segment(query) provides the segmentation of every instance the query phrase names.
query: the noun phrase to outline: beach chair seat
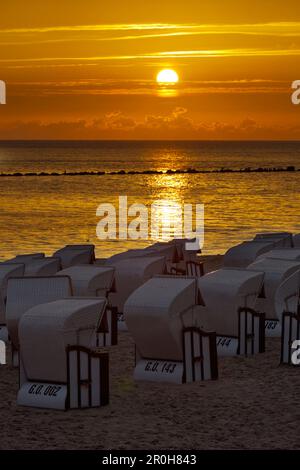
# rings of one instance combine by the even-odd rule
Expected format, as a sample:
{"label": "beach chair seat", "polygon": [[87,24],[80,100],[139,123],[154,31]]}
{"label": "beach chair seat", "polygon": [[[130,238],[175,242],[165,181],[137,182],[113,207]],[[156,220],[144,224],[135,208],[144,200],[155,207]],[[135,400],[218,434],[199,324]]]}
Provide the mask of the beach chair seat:
{"label": "beach chair seat", "polygon": [[46,257],[39,259],[32,259],[25,267],[25,276],[50,276],[55,275],[60,268],[61,264],[59,258],[53,257]]}
{"label": "beach chair seat", "polygon": [[59,257],[61,261],[61,265],[62,269],[72,266],[80,264],[89,264],[93,263],[95,259],[94,250],[94,245],[67,245],[61,249],[57,250],[53,255],[53,257]]}
{"label": "beach chair seat", "polygon": [[110,260],[108,260],[106,266],[114,266],[115,270],[115,286],[116,292],[109,294],[109,304],[116,308],[119,315],[118,326],[119,330],[128,330],[123,315],[124,304],[132,292],[148,280],[155,275],[165,273],[166,263],[165,257],[159,256],[145,256],[147,257],[142,257],[123,259],[110,265]]}
{"label": "beach chair seat", "polygon": [[253,241],[249,241],[243,242],[227,250],[226,254],[225,252],[223,263],[224,267],[228,267],[235,268],[235,267],[242,268],[246,267],[257,259],[261,255],[273,249],[274,247],[274,241]]}
{"label": "beach chair seat", "polygon": [[[247,267],[252,271],[259,271],[264,273],[264,296],[257,299],[256,308],[259,312],[263,312],[265,315],[265,332],[266,336],[281,337],[281,323],[277,313],[278,306],[277,308],[276,302],[284,303],[285,299],[280,299],[279,295],[276,295],[280,285],[293,274],[296,273],[299,279],[300,267],[300,262],[281,259],[263,258],[257,260]],[[285,285],[285,294],[288,298],[290,294],[287,282]],[[290,281],[293,287],[293,278]],[[279,291],[283,294],[283,288]]]}
{"label": "beach chair seat", "polygon": [[74,297],[42,304],[32,307],[23,315],[19,325],[20,357],[20,387],[17,399],[18,404],[27,406],[58,409],[97,407],[107,404],[109,397],[108,370],[108,353],[95,351],[92,347],[97,326],[104,314],[106,306],[106,298],[78,298]]}
{"label": "beach chair seat", "polygon": [[170,276],[160,276],[150,279],[132,293],[125,303],[124,310],[125,319],[129,330],[134,339],[136,346],[136,364],[134,372],[134,379],[139,380],[180,383],[198,381],[217,378],[217,365],[216,340],[214,332],[206,332],[197,327],[197,320],[194,313],[194,308],[198,298],[197,281],[193,278],[189,278]]}
{"label": "beach chair seat", "polygon": [[6,320],[5,311],[6,307],[7,287],[8,279],[14,277],[19,277],[24,275],[25,264],[19,263],[21,264],[11,263],[0,263],[0,340],[4,341],[8,341],[8,331],[6,325]]}
{"label": "beach chair seat", "polygon": [[197,311],[201,329],[216,331],[217,337],[217,345],[218,355],[249,355],[264,352],[264,314],[256,311],[255,305],[257,298],[262,293],[264,274],[260,272],[254,272],[249,270],[224,268],[205,275],[197,279],[199,291],[204,305],[197,306]]}
{"label": "beach chair seat", "polygon": [[18,355],[19,343],[18,332],[19,322],[24,313],[31,308],[37,305],[48,302],[67,297],[72,295],[71,281],[69,277],[65,276],[49,276],[47,277],[27,277],[9,278],[7,286],[6,319],[8,330],[12,345],[13,359],[13,365],[18,365]]}
{"label": "beach chair seat", "polygon": [[[92,265],[85,265],[73,266],[60,271],[55,275],[60,276],[69,276],[71,280],[73,293],[75,296],[90,297],[102,297],[107,298],[109,293],[114,290],[115,269],[110,266],[98,266],[94,264]],[[97,345],[109,346],[117,344],[117,334],[118,330],[117,323],[117,310],[108,304],[106,311],[106,319],[108,331],[101,334],[97,340],[98,341]]]}

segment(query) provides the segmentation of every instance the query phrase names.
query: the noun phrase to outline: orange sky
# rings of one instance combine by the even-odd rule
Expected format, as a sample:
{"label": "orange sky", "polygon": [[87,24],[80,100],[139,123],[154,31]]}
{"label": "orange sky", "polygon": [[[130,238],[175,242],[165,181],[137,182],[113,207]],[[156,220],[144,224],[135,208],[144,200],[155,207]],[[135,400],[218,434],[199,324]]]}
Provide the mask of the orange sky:
{"label": "orange sky", "polygon": [[[216,0],[204,1],[134,0],[105,2],[100,0],[46,0],[42,2],[12,0],[0,6],[0,78],[7,83],[7,104],[0,107],[0,139],[276,139],[300,139],[300,107],[291,104],[291,83],[300,77],[300,1]],[[180,76],[180,81],[175,90],[167,96],[159,90],[155,80],[156,74],[164,67],[174,68]]]}

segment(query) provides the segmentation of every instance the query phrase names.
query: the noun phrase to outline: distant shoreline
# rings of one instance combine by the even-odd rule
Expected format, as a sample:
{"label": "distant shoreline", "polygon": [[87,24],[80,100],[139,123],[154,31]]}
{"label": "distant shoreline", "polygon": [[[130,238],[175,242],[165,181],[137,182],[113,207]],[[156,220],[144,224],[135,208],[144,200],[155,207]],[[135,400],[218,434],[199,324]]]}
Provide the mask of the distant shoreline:
{"label": "distant shoreline", "polygon": [[250,167],[237,169],[225,168],[207,170],[203,169],[198,170],[193,168],[171,170],[173,169],[163,170],[131,170],[127,171],[123,170],[104,172],[106,171],[80,171],[76,172],[70,171],[66,171],[61,173],[57,172],[28,172],[0,173],[0,177],[31,177],[35,176],[40,177],[53,176],[109,176],[115,175],[119,176],[140,175],[169,175],[192,174],[213,174],[254,173],[300,172],[300,168],[296,168],[295,166],[288,166],[286,167],[264,167],[252,168]]}

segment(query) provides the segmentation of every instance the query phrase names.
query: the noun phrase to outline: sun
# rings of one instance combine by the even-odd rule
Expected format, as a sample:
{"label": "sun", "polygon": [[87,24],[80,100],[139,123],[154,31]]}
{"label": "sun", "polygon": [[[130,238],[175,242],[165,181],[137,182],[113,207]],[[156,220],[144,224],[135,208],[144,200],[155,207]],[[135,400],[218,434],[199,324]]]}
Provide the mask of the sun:
{"label": "sun", "polygon": [[158,84],[174,84],[178,82],[180,80],[176,71],[172,69],[162,69],[157,75],[156,80]]}

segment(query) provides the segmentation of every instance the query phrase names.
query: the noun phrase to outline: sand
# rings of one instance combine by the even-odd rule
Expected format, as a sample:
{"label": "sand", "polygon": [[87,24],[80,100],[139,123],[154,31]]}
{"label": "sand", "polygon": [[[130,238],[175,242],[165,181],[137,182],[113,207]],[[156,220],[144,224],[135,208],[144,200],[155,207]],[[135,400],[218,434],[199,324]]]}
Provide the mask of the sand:
{"label": "sand", "polygon": [[132,376],[134,361],[134,343],[129,333],[121,332],[118,346],[110,348],[110,405],[98,409],[72,410],[67,412],[19,407],[16,403],[16,395],[18,388],[18,370],[8,365],[0,367],[0,414],[1,424],[0,449],[186,449],[300,449],[299,433],[300,407],[298,399],[300,383],[300,368],[279,365],[280,353],[280,339],[274,338],[267,339],[266,352],[251,358],[235,357],[219,358],[219,380],[181,385],[176,385],[134,382]]}

